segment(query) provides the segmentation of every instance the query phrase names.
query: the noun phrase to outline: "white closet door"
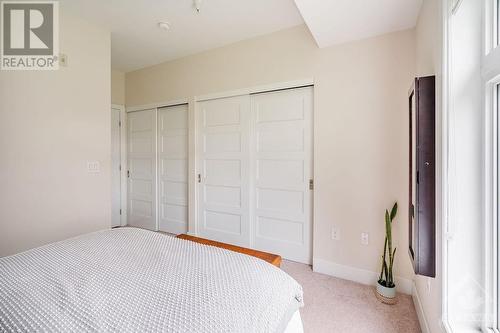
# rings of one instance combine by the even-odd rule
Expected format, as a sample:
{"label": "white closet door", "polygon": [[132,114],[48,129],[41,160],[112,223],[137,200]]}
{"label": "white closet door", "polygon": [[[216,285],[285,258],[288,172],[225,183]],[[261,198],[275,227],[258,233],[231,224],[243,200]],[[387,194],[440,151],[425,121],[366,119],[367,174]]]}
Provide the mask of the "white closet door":
{"label": "white closet door", "polygon": [[243,246],[250,246],[249,215],[249,110],[250,105],[249,96],[239,96],[235,97],[206,101],[198,103],[199,135],[198,147],[199,179],[200,183],[198,200],[199,206],[199,235],[203,237]]}
{"label": "white closet door", "polygon": [[188,168],[187,162],[188,154],[188,104],[162,108],[158,109],[158,144],[159,205],[159,230],[175,234],[187,233],[188,203],[188,180],[187,176]]}
{"label": "white closet door", "polygon": [[128,113],[128,165],[129,169],[128,188],[128,225],[152,230],[156,230],[156,122],[156,109]]}
{"label": "white closet door", "polygon": [[257,94],[251,96],[254,133],[252,142],[253,196],[252,219],[254,248],[278,254],[287,259],[305,263],[311,263],[312,213],[312,192],[309,188],[309,182],[312,177],[312,127],[313,93],[312,86],[275,92]]}

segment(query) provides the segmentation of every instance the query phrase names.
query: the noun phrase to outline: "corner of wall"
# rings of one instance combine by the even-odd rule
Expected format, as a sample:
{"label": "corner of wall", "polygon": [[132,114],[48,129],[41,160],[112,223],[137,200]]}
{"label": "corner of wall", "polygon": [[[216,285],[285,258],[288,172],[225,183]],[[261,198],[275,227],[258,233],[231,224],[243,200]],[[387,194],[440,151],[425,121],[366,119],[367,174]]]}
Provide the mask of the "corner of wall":
{"label": "corner of wall", "polygon": [[[322,259],[317,258],[313,258],[313,271],[315,272],[324,274],[339,278],[356,282],[366,285],[374,285],[378,279],[378,274],[375,272],[350,266],[342,265]],[[396,277],[396,287],[398,292],[410,295],[412,294],[412,290],[413,282],[406,278],[400,277]]]}

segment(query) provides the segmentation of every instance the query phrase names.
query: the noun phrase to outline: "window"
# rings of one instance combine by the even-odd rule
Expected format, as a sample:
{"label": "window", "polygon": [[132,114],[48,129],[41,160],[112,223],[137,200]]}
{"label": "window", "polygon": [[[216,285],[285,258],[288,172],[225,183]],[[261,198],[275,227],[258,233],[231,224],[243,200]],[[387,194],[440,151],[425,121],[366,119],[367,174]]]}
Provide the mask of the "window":
{"label": "window", "polygon": [[496,46],[500,45],[500,0],[496,0],[496,8],[494,8],[494,40],[496,40]]}
{"label": "window", "polygon": [[[487,262],[485,276],[485,294],[490,295],[491,299],[486,299],[485,310],[485,332],[499,332],[500,325],[499,288],[499,268],[500,248],[499,244],[500,210],[499,198],[500,190],[500,170],[499,166],[500,138],[499,132],[500,126],[500,115],[498,107],[498,97],[500,88],[500,84],[490,84],[486,83],[486,124],[490,118],[492,125],[490,128],[493,139],[491,142],[490,159],[486,153],[486,159],[490,162],[492,171],[491,178],[485,177],[486,184],[485,185],[487,202],[486,207],[491,203],[490,215],[486,212],[485,216],[491,216],[486,218],[485,240],[487,244],[485,256]],[[486,142],[487,152],[490,145]],[[492,184],[488,188],[488,183]],[[488,133],[486,139],[488,142]],[[488,165],[485,169],[488,170]]]}
{"label": "window", "polygon": [[482,62],[482,77],[485,94],[486,136],[486,170],[485,185],[487,201],[485,207],[487,207],[486,216],[485,240],[487,245],[485,254],[486,262],[485,282],[486,288],[486,295],[491,295],[491,299],[487,300],[486,306],[485,329],[490,332],[500,332],[500,106],[500,61],[498,61],[500,54],[500,26],[499,22],[500,12],[500,0],[491,0],[488,7],[487,0],[486,14],[485,35],[486,45],[490,45]]}
{"label": "window", "polygon": [[[499,108],[500,82],[499,12],[500,0],[444,0],[444,60],[443,129],[443,177],[442,181],[443,201],[442,271],[443,279],[443,324],[448,332],[475,331],[480,327],[487,333],[500,333],[500,148],[500,112]],[[462,292],[468,290],[467,295]]]}
{"label": "window", "polygon": [[[492,283],[491,285],[493,298],[490,305],[492,317],[489,321],[489,327],[493,328],[494,332],[500,332],[500,276],[499,272],[500,262],[500,217],[500,170],[499,166],[500,146],[500,137],[499,133],[500,127],[500,84],[496,83],[493,88],[491,108],[493,111],[496,129],[494,131],[496,145],[494,146],[495,154],[494,168],[495,172],[495,184],[493,197],[495,202],[494,209],[495,211],[491,230],[493,234],[492,240],[493,248],[489,251],[493,252],[489,255],[491,258],[490,268],[487,267]],[[488,259],[488,254],[485,255]]]}

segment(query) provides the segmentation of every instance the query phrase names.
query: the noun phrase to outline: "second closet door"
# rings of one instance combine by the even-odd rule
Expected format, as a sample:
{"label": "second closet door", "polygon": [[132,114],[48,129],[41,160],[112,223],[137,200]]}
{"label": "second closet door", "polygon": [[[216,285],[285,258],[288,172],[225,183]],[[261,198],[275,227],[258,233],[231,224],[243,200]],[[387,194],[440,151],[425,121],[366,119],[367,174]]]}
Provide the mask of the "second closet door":
{"label": "second closet door", "polygon": [[188,104],[175,106],[158,109],[158,176],[159,184],[158,188],[159,210],[158,218],[159,224],[159,230],[175,234],[187,233],[188,207],[188,180],[187,176],[188,168]]}
{"label": "second closet door", "polygon": [[252,95],[253,134],[252,149],[252,185],[251,192],[253,196],[252,216],[253,248],[279,254],[287,259],[310,264],[312,260],[312,186],[312,159],[313,145],[312,141],[313,91],[312,86]]}
{"label": "second closet door", "polygon": [[156,227],[156,109],[133,112],[128,114],[128,212],[128,225],[151,230],[157,230]]}
{"label": "second closet door", "polygon": [[198,130],[199,138],[198,145],[199,149],[198,158],[200,173],[197,177],[200,184],[198,197],[199,207],[198,215],[199,227],[199,233],[203,237],[242,246],[250,246],[249,211],[250,201],[249,188],[249,156],[250,96],[239,96],[235,97],[206,101],[198,103],[200,120]]}
{"label": "second closet door", "polygon": [[198,103],[198,160],[200,173],[199,178],[198,217],[199,225],[198,230],[201,237],[257,249],[278,254],[287,259],[307,263],[311,263],[312,225],[312,193],[311,189],[313,172],[312,163],[313,144],[312,139],[313,87],[291,89],[206,101]]}

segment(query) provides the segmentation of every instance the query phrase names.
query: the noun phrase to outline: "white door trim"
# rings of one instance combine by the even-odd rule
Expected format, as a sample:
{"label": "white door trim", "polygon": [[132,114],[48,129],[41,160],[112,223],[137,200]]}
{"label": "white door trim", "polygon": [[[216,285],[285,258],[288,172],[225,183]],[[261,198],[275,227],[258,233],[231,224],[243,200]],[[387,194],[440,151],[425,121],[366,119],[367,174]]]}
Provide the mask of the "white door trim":
{"label": "white door trim", "polygon": [[146,104],[142,105],[132,106],[126,107],[126,112],[142,111],[143,110],[151,109],[174,106],[176,105],[189,104],[189,99],[185,98],[181,99],[179,99],[167,101],[162,101],[162,102]]}
{"label": "white door trim", "polygon": [[296,88],[303,86],[307,86],[314,85],[314,78],[306,78],[308,79],[303,79],[285,82],[274,83],[265,85],[261,85],[252,87],[233,90],[215,93],[201,95],[193,97],[195,102],[199,102],[214,99],[225,98],[237,96],[242,95],[248,95],[257,93],[261,93],[269,91]]}
{"label": "white door trim", "polygon": [[120,111],[120,120],[121,124],[120,129],[120,158],[121,170],[120,174],[121,188],[121,210],[120,225],[124,227],[127,223],[127,158],[127,116],[126,109],[124,105],[115,104],[111,104],[111,109],[115,109]]}

